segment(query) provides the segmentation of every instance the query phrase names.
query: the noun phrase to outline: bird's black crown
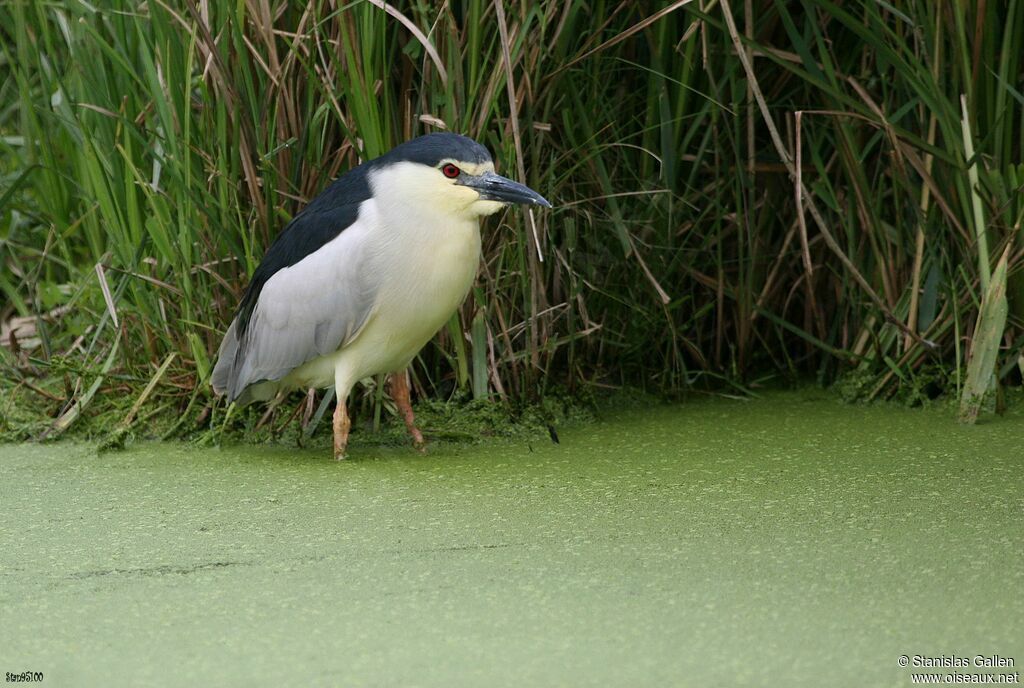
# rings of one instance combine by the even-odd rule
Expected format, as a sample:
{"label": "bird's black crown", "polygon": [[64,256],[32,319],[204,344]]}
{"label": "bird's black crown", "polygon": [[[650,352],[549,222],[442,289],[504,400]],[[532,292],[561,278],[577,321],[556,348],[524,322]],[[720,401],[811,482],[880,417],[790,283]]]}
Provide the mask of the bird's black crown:
{"label": "bird's black crown", "polygon": [[471,138],[448,132],[437,132],[418,137],[399,145],[377,160],[391,162],[411,161],[433,167],[437,166],[442,160],[449,159],[464,162],[482,163],[493,161],[488,149]]}

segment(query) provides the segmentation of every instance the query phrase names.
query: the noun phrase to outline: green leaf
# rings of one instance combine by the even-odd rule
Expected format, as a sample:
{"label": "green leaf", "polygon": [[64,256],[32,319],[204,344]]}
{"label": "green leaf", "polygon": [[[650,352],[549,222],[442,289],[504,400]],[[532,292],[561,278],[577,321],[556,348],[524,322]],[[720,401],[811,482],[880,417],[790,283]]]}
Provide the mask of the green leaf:
{"label": "green leaf", "polygon": [[1007,262],[1010,247],[1008,246],[993,273],[987,290],[983,298],[978,321],[975,329],[964,388],[961,396],[959,418],[961,422],[972,424],[976,422],[982,404],[987,393],[993,388],[995,381],[995,368],[999,349],[1006,323],[1008,310],[1006,295]]}
{"label": "green leaf", "polygon": [[486,399],[488,395],[488,379],[486,333],[486,321],[483,310],[479,310],[474,317],[471,326],[472,348],[472,386],[474,399]]}

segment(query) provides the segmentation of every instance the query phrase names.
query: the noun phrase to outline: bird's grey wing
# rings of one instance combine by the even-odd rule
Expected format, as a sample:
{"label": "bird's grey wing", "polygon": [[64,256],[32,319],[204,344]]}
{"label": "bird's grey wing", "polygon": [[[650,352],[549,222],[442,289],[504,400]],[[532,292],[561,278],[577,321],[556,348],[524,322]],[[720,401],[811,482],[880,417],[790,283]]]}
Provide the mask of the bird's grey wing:
{"label": "bird's grey wing", "polygon": [[215,390],[227,392],[229,400],[235,400],[250,386],[260,382],[278,380],[310,360],[332,353],[353,339],[363,327],[372,312],[378,285],[375,273],[366,269],[361,248],[369,227],[358,221],[330,241],[292,265],[277,270],[263,283],[244,327],[238,315],[226,334],[212,381]]}

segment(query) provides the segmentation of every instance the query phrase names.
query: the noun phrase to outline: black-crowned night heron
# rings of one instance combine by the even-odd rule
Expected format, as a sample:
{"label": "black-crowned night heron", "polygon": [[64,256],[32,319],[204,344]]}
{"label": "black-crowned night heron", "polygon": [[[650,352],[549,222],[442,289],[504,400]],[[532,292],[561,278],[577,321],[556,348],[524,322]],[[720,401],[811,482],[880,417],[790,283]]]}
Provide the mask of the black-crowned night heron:
{"label": "black-crowned night heron", "polygon": [[481,246],[479,219],[511,203],[552,206],[532,189],[497,174],[487,148],[471,139],[450,133],[434,133],[408,141],[380,157],[357,166],[333,182],[282,230],[257,268],[222,343],[211,381],[215,391],[240,404],[269,399],[286,389],[335,386],[337,402],[333,425],[335,458],[345,457],[350,423],[345,407],[348,395],[355,382],[375,374],[390,373],[392,396],[417,447],[424,445],[411,410],[406,369],[412,358],[449,319],[466,296],[478,269]]}

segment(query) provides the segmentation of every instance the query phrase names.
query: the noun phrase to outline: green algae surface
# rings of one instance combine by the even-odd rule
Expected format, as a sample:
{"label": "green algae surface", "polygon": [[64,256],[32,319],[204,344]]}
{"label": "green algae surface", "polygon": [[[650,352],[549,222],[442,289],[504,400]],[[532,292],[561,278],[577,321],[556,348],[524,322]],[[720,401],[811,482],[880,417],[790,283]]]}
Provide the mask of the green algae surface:
{"label": "green algae surface", "polygon": [[560,442],[509,442],[469,446],[435,445],[426,457],[407,449],[360,447],[349,462],[335,463],[322,451],[250,447],[199,449],[185,445],[140,444],[110,455],[83,444],[0,445],[0,663],[3,672],[43,671],[43,685],[395,686],[906,686],[914,669],[899,666],[899,656],[1012,657],[1016,668],[959,670],[1017,672],[1024,659],[1024,459],[1024,416],[1009,416],[974,427],[957,426],[950,411],[846,406],[823,394],[778,393],[756,401],[711,400],[607,415],[593,424],[560,430]]}

